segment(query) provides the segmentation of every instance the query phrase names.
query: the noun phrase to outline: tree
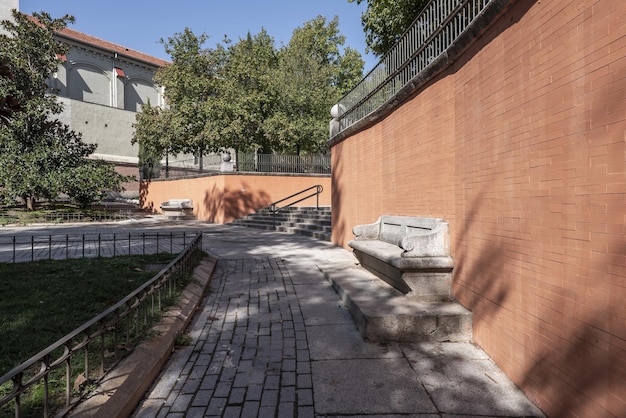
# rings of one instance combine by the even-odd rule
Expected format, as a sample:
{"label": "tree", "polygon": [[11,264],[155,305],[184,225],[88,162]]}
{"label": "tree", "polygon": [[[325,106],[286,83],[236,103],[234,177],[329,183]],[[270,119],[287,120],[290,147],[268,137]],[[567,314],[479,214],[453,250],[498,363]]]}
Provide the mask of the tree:
{"label": "tree", "polygon": [[[62,111],[62,106],[48,90],[46,82],[61,62],[57,57],[67,52],[68,47],[54,40],[53,33],[64,28],[73,18],[67,15],[60,19],[53,19],[46,13],[34,13],[34,19],[13,10],[13,21],[2,21],[6,33],[0,34],[0,62],[3,62],[10,77],[0,77],[0,97],[10,97],[20,104],[20,111],[13,113],[7,123],[0,125],[0,192],[5,200],[23,199],[27,209],[34,209],[36,198],[54,199],[62,192],[84,203],[88,196],[97,199],[104,188],[120,190],[122,181],[129,179],[115,172],[112,167],[86,159],[95,150],[96,145],[83,143],[81,135],[52,117]],[[97,182],[98,178],[107,176],[107,182]]]}
{"label": "tree", "polygon": [[[367,0],[367,8],[361,17],[363,27],[365,32],[367,49],[379,57],[381,57],[390,50],[393,45],[398,41],[401,36],[410,26],[420,13],[431,0]],[[347,0],[351,3],[355,2],[360,5],[364,0]]]}
{"label": "tree", "polygon": [[270,117],[279,101],[272,87],[272,75],[276,69],[277,61],[273,38],[263,29],[260,33],[254,36],[248,33],[247,37],[235,43],[225,38],[223,44],[217,46],[224,58],[215,84],[216,88],[215,95],[205,102],[206,112],[212,123],[205,125],[205,136],[215,138],[217,143],[223,148],[233,148],[237,151],[260,149],[271,152],[271,144],[264,130],[264,121]]}
{"label": "tree", "polygon": [[339,34],[337,17],[329,23],[321,16],[295,30],[289,45],[277,51],[273,40],[264,29],[259,34],[234,42],[226,38],[213,49],[203,48],[207,35],[196,36],[189,28],[162,42],[172,57],[172,64],[158,70],[155,80],[165,87],[168,109],[157,109],[146,105],[137,119],[134,141],[145,147],[146,156],[162,155],[168,152],[207,152],[233,148],[237,150],[261,150],[265,152],[327,152],[329,108],[346,92],[359,81],[362,75],[363,61],[356,50],[349,48],[340,49],[346,39]]}
{"label": "tree", "polygon": [[272,78],[279,100],[271,116],[266,120],[265,130],[272,143],[274,149],[300,154],[301,152],[314,153],[327,152],[329,110],[337,100],[360,80],[364,63],[357,51],[349,47],[341,51],[340,47],[345,43],[345,37],[340,35],[338,17],[328,22],[325,17],[319,16],[295,30],[289,43],[279,51],[277,68]]}
{"label": "tree", "polygon": [[172,58],[172,64],[160,69],[155,76],[155,81],[165,87],[165,95],[171,111],[162,112],[160,116],[167,119],[167,125],[162,124],[162,128],[166,128],[165,135],[170,145],[170,152],[203,153],[215,150],[218,146],[214,143],[217,138],[209,138],[205,136],[206,124],[212,122],[205,112],[204,103],[216,93],[214,85],[221,59],[219,55],[211,50],[203,48],[203,44],[209,38],[204,34],[197,36],[189,29],[185,28],[184,32],[175,34],[166,41],[161,39],[166,51]]}
{"label": "tree", "polygon": [[138,157],[140,170],[144,179],[149,179],[153,178],[157,175],[159,170],[161,157],[170,153],[175,147],[174,143],[179,139],[172,136],[174,135],[171,121],[173,112],[169,109],[165,109],[151,106],[150,101],[142,106],[142,111],[136,115],[135,130],[131,142],[139,144],[139,153]]}

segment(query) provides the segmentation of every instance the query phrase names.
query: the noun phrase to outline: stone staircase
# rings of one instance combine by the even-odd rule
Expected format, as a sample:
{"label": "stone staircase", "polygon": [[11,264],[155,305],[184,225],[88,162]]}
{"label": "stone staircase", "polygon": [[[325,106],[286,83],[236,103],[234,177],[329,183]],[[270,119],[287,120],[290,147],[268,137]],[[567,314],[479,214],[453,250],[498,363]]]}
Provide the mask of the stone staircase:
{"label": "stone staircase", "polygon": [[280,210],[275,216],[268,210],[264,209],[236,220],[231,223],[233,225],[269,230],[293,234],[298,234],[311,237],[322,240],[331,241],[331,207],[288,207]]}

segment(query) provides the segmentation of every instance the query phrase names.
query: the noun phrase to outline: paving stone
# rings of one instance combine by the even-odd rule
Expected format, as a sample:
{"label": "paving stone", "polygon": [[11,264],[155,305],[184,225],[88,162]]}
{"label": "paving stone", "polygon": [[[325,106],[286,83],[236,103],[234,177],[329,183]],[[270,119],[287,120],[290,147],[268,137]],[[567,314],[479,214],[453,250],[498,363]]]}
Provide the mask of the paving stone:
{"label": "paving stone", "polygon": [[258,416],[260,406],[260,402],[258,402],[248,401],[244,403],[242,410],[242,417],[254,417]]}
{"label": "paving stone", "polygon": [[317,414],[370,414],[399,413],[403,414],[434,413],[438,412],[430,397],[405,359],[395,359],[370,359],[317,361],[312,364],[315,409]]}
{"label": "paving stone", "polygon": [[263,392],[261,400],[261,406],[276,406],[278,403],[278,399],[279,391],[276,389],[264,389]]}
{"label": "paving stone", "polygon": [[[212,234],[205,238],[205,250],[219,258],[204,306],[191,324],[189,333],[196,343],[175,353],[135,417],[182,416],[178,409],[186,405],[188,415],[204,413],[205,416],[277,417],[386,417],[415,416],[431,418],[444,414],[512,416],[535,415],[526,398],[515,387],[509,387],[497,369],[484,369],[490,361],[487,355],[471,346],[402,343],[374,344],[363,340],[346,309],[320,269],[341,265],[344,272],[356,267],[353,255],[331,244],[303,238],[284,239],[280,234],[250,233],[245,230],[240,233]],[[515,404],[511,408],[489,409],[470,404],[471,398],[479,395],[477,387],[491,394],[486,398],[491,408],[499,402]],[[233,231],[229,227],[209,226],[208,230]],[[472,378],[474,372],[486,370],[488,374],[480,378]],[[468,382],[476,385],[475,389],[466,389]],[[492,378],[501,385],[488,385]]]}
{"label": "paving stone", "polygon": [[191,394],[182,394],[178,396],[174,402],[171,407],[171,411],[174,412],[186,411],[191,402],[193,395]]}

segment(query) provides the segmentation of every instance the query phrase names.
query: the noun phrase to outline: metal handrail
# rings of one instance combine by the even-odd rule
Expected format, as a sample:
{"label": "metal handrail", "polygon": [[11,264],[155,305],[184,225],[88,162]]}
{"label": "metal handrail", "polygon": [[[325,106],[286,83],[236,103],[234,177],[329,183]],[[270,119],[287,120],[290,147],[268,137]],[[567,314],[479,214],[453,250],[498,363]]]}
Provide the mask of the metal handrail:
{"label": "metal handrail", "polygon": [[432,0],[423,10],[398,41],[349,93],[340,99],[337,105],[339,113],[335,118],[337,122],[336,127],[331,129],[331,138],[375,112],[393,99],[395,95],[421,75],[460,38],[491,4],[497,8],[502,1],[486,0]]}
{"label": "metal handrail", "polygon": [[[201,256],[202,234],[198,234],[184,250],[171,262],[151,279],[114,305],[9,372],[0,378],[0,386],[8,382],[13,384],[11,391],[0,399],[0,408],[13,400],[15,404],[15,416],[20,418],[21,404],[20,397],[31,387],[43,381],[44,398],[43,403],[44,417],[48,417],[50,413],[48,379],[51,372],[65,365],[65,409],[69,409],[81,399],[71,398],[72,381],[72,371],[71,358],[83,349],[85,353],[84,376],[89,379],[94,360],[90,360],[89,347],[91,343],[98,346],[99,378],[123,359],[119,348],[124,345],[130,345],[132,339],[136,337],[148,327],[150,319],[161,309],[162,298],[172,296],[176,281],[188,273]],[[105,345],[105,337],[113,338],[114,342],[113,359],[107,364],[107,349]],[[58,350],[63,350],[62,354],[53,357]]]}
{"label": "metal handrail", "polygon": [[[315,196],[316,198],[316,210],[319,210],[319,195],[323,192],[323,187],[320,185],[315,185],[274,202],[267,206],[265,209],[272,213],[273,225],[276,226],[276,214],[282,210],[290,207],[305,200]],[[295,201],[283,206],[279,207],[278,204],[313,190],[314,188],[316,191]]]}

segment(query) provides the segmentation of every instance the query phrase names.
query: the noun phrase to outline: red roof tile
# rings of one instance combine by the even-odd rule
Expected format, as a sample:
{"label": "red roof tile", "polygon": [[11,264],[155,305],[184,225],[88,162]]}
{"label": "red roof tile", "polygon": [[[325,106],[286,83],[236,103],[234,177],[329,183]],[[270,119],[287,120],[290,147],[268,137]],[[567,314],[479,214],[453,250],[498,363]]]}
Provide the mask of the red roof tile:
{"label": "red roof tile", "polygon": [[118,53],[120,55],[142,61],[161,67],[169,64],[170,62],[129,48],[85,34],[69,28],[66,28],[56,34],[69,39],[94,46],[98,48]]}
{"label": "red roof tile", "polygon": [[[56,34],[62,37],[99,48],[107,51],[114,52],[126,57],[145,62],[160,67],[170,64],[170,62],[126,47],[104,40],[95,37],[69,28],[65,28]],[[27,15],[30,20],[37,21],[34,17]]]}

